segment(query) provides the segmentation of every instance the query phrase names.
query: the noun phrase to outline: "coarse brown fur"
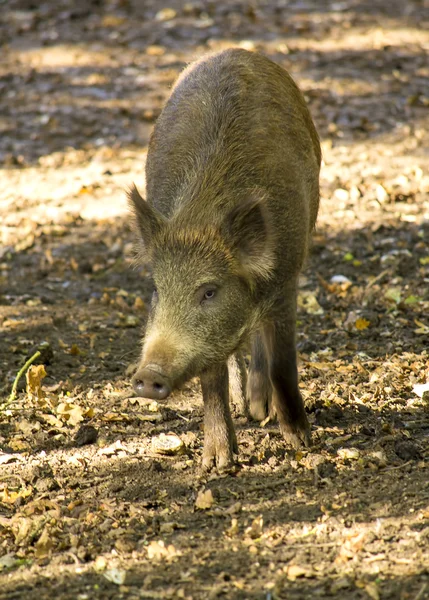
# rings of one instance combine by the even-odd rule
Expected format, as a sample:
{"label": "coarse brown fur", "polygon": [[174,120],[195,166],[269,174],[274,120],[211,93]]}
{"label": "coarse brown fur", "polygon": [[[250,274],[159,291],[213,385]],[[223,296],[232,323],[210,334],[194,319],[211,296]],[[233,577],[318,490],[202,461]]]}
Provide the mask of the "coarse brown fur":
{"label": "coarse brown fur", "polygon": [[[203,465],[209,467],[214,460],[220,468],[230,464],[236,443],[228,407],[227,360],[238,352],[245,338],[251,335],[253,349],[247,388],[251,414],[258,419],[276,412],[284,438],[295,446],[310,442],[310,432],[297,382],[295,339],[297,277],[304,263],[319,204],[319,174],[321,158],[319,139],[302,94],[286,71],[262,55],[238,49],[230,49],[194,63],[180,76],[151,136],[146,169],[146,203],[135,189],[129,194],[142,242],[142,251],[152,263],[154,280],[158,290],[150,316],[140,367],[134,378],[135,386],[142,392],[162,396],[191,376],[200,374],[206,411]],[[237,361],[229,360],[230,373],[245,384]]]}

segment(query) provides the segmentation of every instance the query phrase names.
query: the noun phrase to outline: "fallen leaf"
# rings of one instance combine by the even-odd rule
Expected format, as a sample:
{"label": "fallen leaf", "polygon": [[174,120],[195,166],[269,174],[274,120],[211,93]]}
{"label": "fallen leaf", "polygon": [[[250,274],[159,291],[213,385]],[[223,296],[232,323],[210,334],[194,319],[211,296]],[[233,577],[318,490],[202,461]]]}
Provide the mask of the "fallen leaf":
{"label": "fallen leaf", "polygon": [[30,486],[27,488],[23,488],[17,491],[13,491],[9,492],[7,486],[5,486],[0,496],[0,500],[2,503],[11,505],[15,503],[19,498],[23,499],[27,498],[32,495],[34,489]]}
{"label": "fallen leaf", "polygon": [[232,537],[238,534],[239,530],[238,524],[238,520],[235,518],[234,517],[231,521],[231,524],[229,528],[225,530],[225,535],[229,536],[227,537]]}
{"label": "fallen leaf", "polygon": [[22,563],[22,559],[21,558],[17,558],[13,553],[9,553],[4,555],[0,558],[0,572],[4,569],[10,569],[14,567],[18,566]]}
{"label": "fallen leaf", "polygon": [[74,356],[81,355],[82,353],[82,352],[78,346],[77,344],[73,343],[70,349],[70,354]]}
{"label": "fallen leaf", "polygon": [[51,414],[40,414],[41,418],[46,422],[53,427],[60,429],[64,426],[63,424],[58,418]]}
{"label": "fallen leaf", "polygon": [[354,448],[342,448],[338,449],[337,454],[341,459],[355,460],[359,459],[360,455],[360,453],[358,449]]}
{"label": "fallen leaf", "polygon": [[356,329],[360,330],[364,330],[368,328],[371,322],[364,318],[360,318],[356,320],[355,325]]}
{"label": "fallen leaf", "polygon": [[257,538],[261,537],[263,528],[263,519],[262,515],[259,515],[258,517],[253,520],[251,526],[246,529],[246,535],[253,539],[257,539]]}
{"label": "fallen leaf", "polygon": [[106,569],[107,565],[107,561],[105,557],[100,555],[95,559],[94,565],[94,569],[99,572],[103,571]]}
{"label": "fallen leaf", "polygon": [[119,26],[126,22],[126,18],[115,15],[111,14],[113,15],[106,15],[102,18],[101,23],[102,27],[114,28]]}
{"label": "fallen leaf", "polygon": [[65,421],[70,425],[74,426],[84,419],[84,409],[77,405],[70,403],[59,403],[56,409],[57,414]]}
{"label": "fallen leaf", "polygon": [[378,588],[376,583],[375,582],[371,582],[366,585],[365,586],[365,590],[372,600],[379,600],[380,596]]}
{"label": "fallen leaf", "polygon": [[320,315],[324,313],[324,311],[317,301],[315,293],[310,291],[300,291],[298,295],[298,307],[302,308],[306,313],[316,315]]}
{"label": "fallen leaf", "polygon": [[117,439],[117,441],[110,445],[110,446],[103,448],[102,448],[97,452],[101,455],[105,455],[108,456],[113,455],[119,452],[127,452],[127,448],[123,446],[121,441]]}
{"label": "fallen leaf", "polygon": [[205,490],[200,490],[197,496],[195,503],[195,508],[202,510],[206,510],[211,508],[214,502],[212,491],[209,489]]}
{"label": "fallen leaf", "polygon": [[157,541],[153,541],[149,544],[147,548],[147,552],[149,560],[171,560],[176,557],[182,554],[171,544],[166,546],[165,542],[161,540]]}
{"label": "fallen leaf", "polygon": [[399,304],[401,300],[401,288],[395,287],[393,287],[388,289],[385,293],[384,297],[388,300],[393,302],[397,304]]}
{"label": "fallen leaf", "polygon": [[418,296],[410,295],[404,300],[404,304],[408,305],[411,304],[419,303],[423,301],[423,298]]}
{"label": "fallen leaf", "polygon": [[419,334],[425,334],[423,335],[429,334],[429,326],[426,325],[420,321],[416,319],[414,321],[417,326],[418,324],[418,329],[416,329],[415,328],[414,333]]}
{"label": "fallen leaf", "polygon": [[44,398],[45,394],[41,388],[42,380],[46,377],[47,373],[43,364],[41,365],[31,365],[26,373],[26,391],[30,399],[39,399]]}
{"label": "fallen leaf", "polygon": [[117,585],[122,585],[125,583],[126,575],[126,571],[122,569],[112,568],[114,569],[109,569],[104,572],[103,575],[107,580]]}
{"label": "fallen leaf", "polygon": [[303,577],[305,577],[308,573],[307,569],[298,565],[295,565],[291,564],[293,565],[288,565],[285,570],[287,577],[290,581],[294,581],[298,578]]}
{"label": "fallen leaf", "polygon": [[45,528],[42,533],[39,539],[35,545],[36,549],[35,553],[36,557],[41,558],[49,555],[54,546],[53,540],[52,539],[47,528]]}
{"label": "fallen leaf", "polygon": [[174,19],[177,15],[176,11],[175,9],[166,7],[158,11],[155,16],[155,19],[159,21],[168,21]]}

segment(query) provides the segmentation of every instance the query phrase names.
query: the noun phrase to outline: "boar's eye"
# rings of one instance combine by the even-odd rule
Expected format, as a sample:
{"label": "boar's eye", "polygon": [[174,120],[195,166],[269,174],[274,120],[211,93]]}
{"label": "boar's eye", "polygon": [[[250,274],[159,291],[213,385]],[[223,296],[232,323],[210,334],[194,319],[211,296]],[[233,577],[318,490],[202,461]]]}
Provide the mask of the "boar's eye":
{"label": "boar's eye", "polygon": [[214,289],[209,289],[205,292],[204,296],[204,300],[209,300],[213,298],[214,298],[215,294],[216,294],[216,290]]}
{"label": "boar's eye", "polygon": [[203,285],[198,291],[197,297],[199,301],[199,303],[203,305],[213,300],[215,297],[217,293],[217,289],[215,285]]}

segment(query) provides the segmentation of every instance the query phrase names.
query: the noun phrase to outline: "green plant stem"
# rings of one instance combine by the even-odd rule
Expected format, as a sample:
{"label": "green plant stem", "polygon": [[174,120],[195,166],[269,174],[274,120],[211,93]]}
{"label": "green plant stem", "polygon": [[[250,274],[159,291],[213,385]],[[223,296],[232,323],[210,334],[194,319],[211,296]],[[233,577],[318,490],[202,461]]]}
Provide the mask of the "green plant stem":
{"label": "green plant stem", "polygon": [[16,397],[17,387],[20,379],[36,359],[41,356],[41,351],[36,351],[26,362],[17,374],[12,387],[11,393],[8,399],[4,405],[1,410],[4,410],[10,403],[14,401]]}

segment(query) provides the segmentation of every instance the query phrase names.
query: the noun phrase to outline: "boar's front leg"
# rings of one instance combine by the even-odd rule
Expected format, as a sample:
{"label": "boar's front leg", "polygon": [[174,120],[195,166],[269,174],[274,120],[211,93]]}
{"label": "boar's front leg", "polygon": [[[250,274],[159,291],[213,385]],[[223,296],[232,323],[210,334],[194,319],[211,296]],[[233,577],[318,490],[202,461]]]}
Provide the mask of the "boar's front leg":
{"label": "boar's front leg", "polygon": [[248,406],[246,394],[247,371],[243,355],[241,351],[237,350],[228,360],[229,390],[229,396],[237,414],[248,418]]}
{"label": "boar's front leg", "polygon": [[228,368],[226,362],[214,366],[200,374],[204,406],[204,443],[202,463],[204,469],[210,469],[215,465],[220,471],[229,467],[233,464],[233,452],[238,453],[238,447],[229,407],[228,378]]}
{"label": "boar's front leg", "polygon": [[273,407],[278,419],[281,432],[286,441],[296,449],[302,445],[309,446],[311,442],[310,428],[303,402],[298,385],[297,356],[295,342],[296,314],[296,288],[291,286],[286,292],[283,305],[277,309],[273,321],[264,327],[265,341],[268,354],[270,369],[270,376],[273,387]]}

